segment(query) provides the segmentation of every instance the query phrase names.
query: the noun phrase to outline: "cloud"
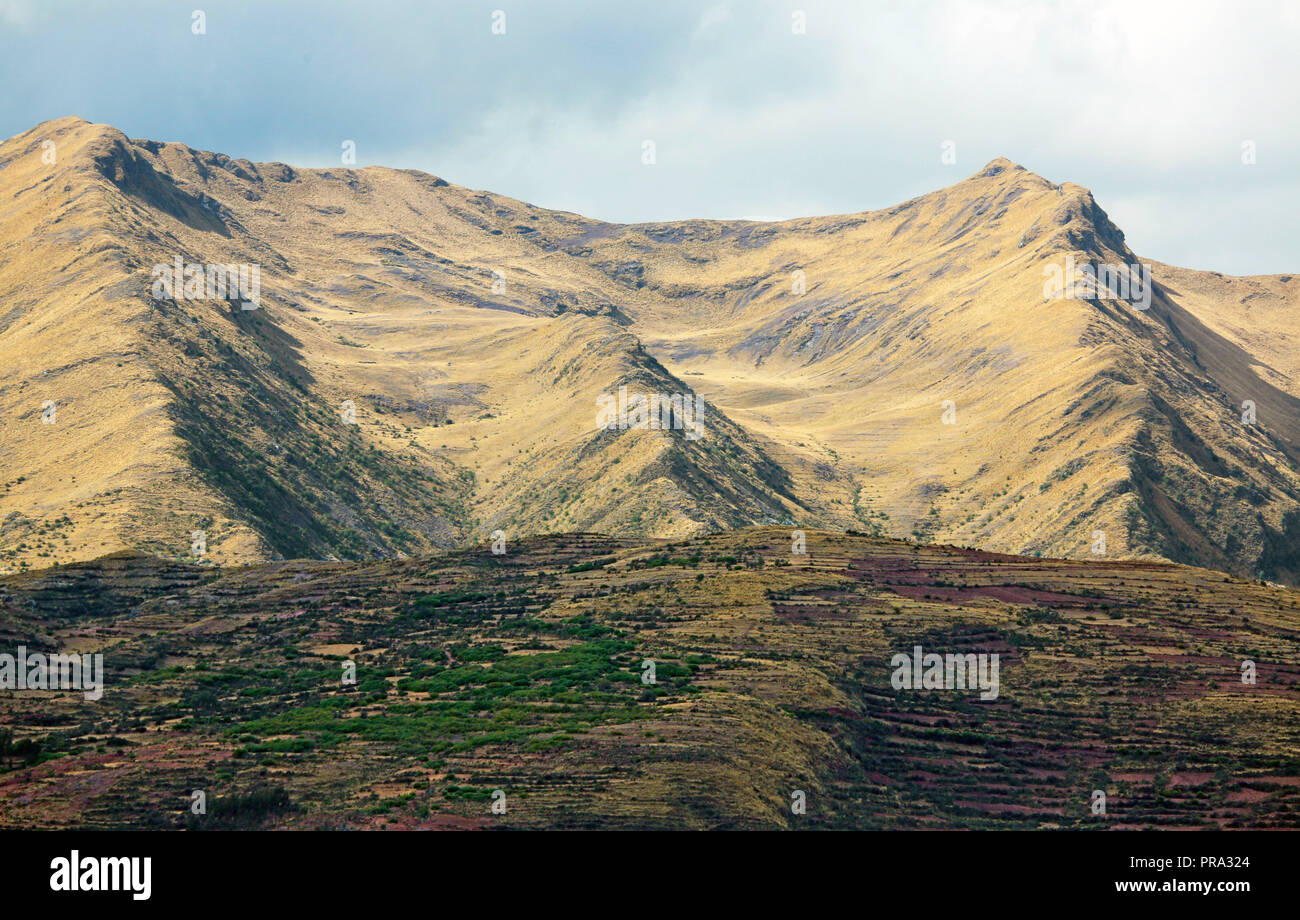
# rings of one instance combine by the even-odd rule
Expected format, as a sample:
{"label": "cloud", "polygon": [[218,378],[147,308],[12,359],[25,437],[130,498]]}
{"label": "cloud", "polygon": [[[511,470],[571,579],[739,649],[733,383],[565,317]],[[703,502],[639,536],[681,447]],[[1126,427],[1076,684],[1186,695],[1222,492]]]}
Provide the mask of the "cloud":
{"label": "cloud", "polygon": [[[1297,186],[1290,165],[1300,160],[1300,122],[1291,111],[1300,77],[1300,12],[1289,2],[1220,2],[948,0],[915,3],[802,0],[745,3],[663,0],[651,6],[539,0],[514,8],[449,3],[309,4],[207,3],[208,35],[191,36],[188,10],[149,0],[120,9],[52,1],[39,10],[0,0],[0,19],[12,8],[27,10],[22,36],[0,30],[0,54],[11,90],[0,102],[0,127],[8,135],[71,112],[116,124],[130,135],[175,140],[254,159],[337,166],[340,141],[356,139],[359,162],[430,170],[452,181],[606,219],[637,220],[758,214],[782,217],[883,207],[968,176],[994,156],[1007,156],[1053,180],[1087,184],[1144,257],[1236,273],[1300,271]],[[507,33],[491,34],[493,7],[508,9]],[[657,142],[657,163],[643,167],[639,154],[645,138]],[[957,166],[940,163],[940,144],[955,142]],[[1258,146],[1256,165],[1240,162],[1244,139]],[[805,12],[806,35],[791,29],[795,9]]]}
{"label": "cloud", "polygon": [[0,0],[0,22],[7,26],[19,28],[24,28],[30,24],[33,18],[33,7],[30,0]]}

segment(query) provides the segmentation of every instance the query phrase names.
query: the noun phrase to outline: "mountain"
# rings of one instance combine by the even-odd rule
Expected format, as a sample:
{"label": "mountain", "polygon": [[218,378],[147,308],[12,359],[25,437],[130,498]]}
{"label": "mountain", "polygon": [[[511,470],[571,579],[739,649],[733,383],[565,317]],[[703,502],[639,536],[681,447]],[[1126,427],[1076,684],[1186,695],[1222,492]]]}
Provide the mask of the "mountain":
{"label": "mountain", "polygon": [[[776,222],[704,221],[619,225],[543,209],[414,171],[379,168],[312,170],[236,159],[65,117],[0,144],[0,566],[19,571],[127,550],[190,560],[199,530],[204,563],[230,564],[292,558],[391,558],[543,533],[588,531],[628,538],[682,539],[745,525],[796,524],[1055,557],[1162,559],[1295,584],[1300,578],[1300,388],[1295,311],[1300,282],[1290,276],[1236,278],[1143,262],[1084,187],[1053,183],[1003,159],[958,184],[882,211]],[[1108,296],[1050,297],[1044,270],[1076,264],[1150,265],[1149,304]],[[701,428],[600,430],[596,417],[620,392],[702,398]],[[229,292],[159,290],[158,270],[180,265],[256,266],[261,284],[255,309]]]}
{"label": "mountain", "polygon": [[[1300,697],[1300,593],[1161,562],[1034,559],[813,530],[798,555],[789,529],[768,526],[671,542],[577,534],[522,539],[499,556],[482,547],[402,560],[270,563],[216,570],[129,553],[0,579],[2,647],[103,653],[103,696],[91,705],[73,691],[3,693],[0,743],[0,826],[7,828],[538,828],[1295,828]],[[901,679],[897,657],[911,658],[917,645],[927,654],[984,656],[979,687],[925,690]]]}

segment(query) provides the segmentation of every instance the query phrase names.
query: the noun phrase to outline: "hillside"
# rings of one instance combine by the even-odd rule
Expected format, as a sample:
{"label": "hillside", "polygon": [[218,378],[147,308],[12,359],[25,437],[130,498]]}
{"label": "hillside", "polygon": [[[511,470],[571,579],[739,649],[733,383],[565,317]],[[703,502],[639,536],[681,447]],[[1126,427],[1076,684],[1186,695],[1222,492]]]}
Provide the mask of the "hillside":
{"label": "hillside", "polygon": [[[471,544],[502,530],[510,540],[571,530],[673,540],[751,524],[795,523],[1017,553],[1092,558],[1101,531],[1107,558],[1165,559],[1294,584],[1300,580],[1300,397],[1295,358],[1297,278],[1232,278],[1156,264],[1149,310],[1112,298],[1045,298],[1044,267],[1064,262],[1141,263],[1089,192],[998,159],[966,181],[883,211],[777,222],[711,221],[618,225],[547,210],[414,171],[379,168],[308,170],[127,137],[114,128],[65,117],[0,144],[0,568],[19,571],[130,549],[185,560],[197,529],[206,535],[205,564],[296,558],[392,558]],[[597,430],[598,399],[621,388],[703,399],[704,437],[677,430]],[[152,268],[184,263],[260,266],[258,309],[223,300],[155,296]],[[1256,405],[1256,423],[1243,424],[1242,401]],[[42,141],[55,143],[56,163],[44,162]],[[47,400],[58,409],[53,424],[42,424]]]}
{"label": "hillside", "polygon": [[[841,533],[807,532],[806,554],[795,554],[788,528],[758,528],[670,543],[575,534],[526,540],[499,556],[482,547],[425,557],[362,563],[284,562],[218,570],[123,553],[92,562],[0,579],[0,632],[4,646],[104,652],[104,696],[92,705],[73,692],[21,691],[0,696],[0,727],[16,734],[0,765],[0,827],[605,828],[1295,828],[1300,814],[1300,594],[1203,570],[1150,562],[1085,562],[1015,557]],[[997,693],[897,687],[892,658],[919,645],[928,653],[999,656]],[[196,789],[206,794],[206,815],[189,810]],[[356,665],[355,684],[342,684],[348,660]],[[1095,792],[1105,793],[1105,814],[1094,813]],[[807,811],[791,810],[801,790]]]}

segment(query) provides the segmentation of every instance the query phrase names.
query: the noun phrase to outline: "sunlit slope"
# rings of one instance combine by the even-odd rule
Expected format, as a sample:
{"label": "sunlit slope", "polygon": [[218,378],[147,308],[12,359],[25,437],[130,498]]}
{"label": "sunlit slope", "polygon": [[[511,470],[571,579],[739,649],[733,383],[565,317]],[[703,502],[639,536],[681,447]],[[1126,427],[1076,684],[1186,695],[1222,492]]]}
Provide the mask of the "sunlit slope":
{"label": "sunlit slope", "polygon": [[229,508],[183,462],[184,443],[169,412],[173,398],[149,359],[154,323],[131,234],[134,219],[112,182],[98,167],[112,154],[104,129],[66,118],[5,142],[0,151],[0,386],[0,562],[46,564],[56,559],[94,555],[129,544],[174,553],[191,542],[187,525],[203,519],[228,521],[222,536],[239,555],[259,551],[257,535],[230,521]]}
{"label": "sunlit slope", "polygon": [[[8,141],[0,150],[0,232],[9,242],[0,269],[4,447],[0,566],[32,565],[130,546],[185,556],[193,528],[208,530],[213,559],[407,554],[489,537],[575,529],[672,538],[751,523],[793,522],[1048,555],[1166,558],[1293,582],[1300,573],[1299,387],[1293,350],[1295,279],[1231,279],[1156,264],[1148,309],[1114,298],[1051,298],[1044,290],[1047,266],[1143,263],[1084,187],[1053,183],[1003,159],[960,183],[882,211],[777,222],[703,221],[621,226],[539,208],[416,172],[380,168],[308,170],[125,137],[114,129],[63,118]],[[152,297],[150,269],[176,259],[261,267],[260,309],[245,312],[220,301]],[[598,399],[618,391],[703,398],[706,436],[691,440],[680,430],[597,430]],[[58,425],[40,427],[39,378],[60,407]],[[57,144],[57,164],[42,162],[41,140]],[[1255,423],[1243,423],[1243,400],[1259,406]]]}
{"label": "sunlit slope", "polygon": [[[599,285],[614,287],[599,271],[586,280],[570,256],[538,252],[528,221],[590,223],[451,187],[431,176],[391,170],[296,171],[280,164],[255,165],[180,146],[130,141],[113,129],[68,118],[8,143],[5,156],[29,171],[6,168],[0,176],[23,186],[43,169],[38,138],[54,137],[61,164],[106,205],[84,221],[110,227],[121,270],[111,309],[128,312],[139,328],[113,355],[130,354],[141,379],[124,385],[129,403],[152,391],[163,447],[143,439],[139,428],[99,412],[85,434],[105,455],[123,457],[106,432],[117,425],[131,450],[192,486],[191,494],[143,475],[141,459],[102,472],[125,520],[101,541],[41,539],[53,522],[76,529],[108,513],[103,494],[92,495],[96,508],[30,505],[33,459],[12,455],[19,521],[2,535],[9,565],[30,565],[126,547],[187,556],[194,529],[205,531],[209,559],[416,553],[502,530],[512,536],[563,526],[669,535],[788,518],[801,511],[783,470],[714,407],[705,408],[706,439],[687,439],[682,431],[598,431],[596,397],[628,385],[634,392],[694,395],[644,351]],[[262,274],[256,311],[214,299],[155,297],[152,267],[182,263],[257,265]],[[61,340],[43,323],[40,343],[10,335],[5,344],[31,353],[58,354]],[[39,453],[35,436],[63,436],[62,428],[25,425],[12,438]],[[104,397],[93,374],[70,386],[76,401]],[[80,477],[85,456],[67,456],[56,469]],[[73,322],[98,336],[100,317],[81,312]]]}
{"label": "sunlit slope", "polygon": [[[635,317],[647,344],[668,367],[707,390],[744,425],[846,476],[826,518],[844,525],[846,508],[872,531],[960,542],[1023,553],[1153,555],[1287,579],[1296,578],[1300,485],[1295,464],[1300,418],[1289,340],[1297,334],[1296,283],[1291,279],[1236,279],[1237,301],[1224,294],[1234,279],[1184,271],[1175,283],[1168,266],[1156,265],[1148,297],[1049,297],[1047,268],[1075,264],[1136,266],[1142,263],[1085,188],[1055,184],[1002,159],[967,181],[885,211],[769,224],[699,222],[628,227],[602,241],[588,257],[621,281],[663,297]],[[1269,409],[1256,425],[1242,425],[1241,401],[1251,397]],[[825,492],[810,466],[791,465],[802,488]]]}
{"label": "sunlit slope", "polygon": [[[0,290],[5,290],[4,437],[3,553],[11,566],[82,557],[129,545],[168,555],[192,555],[193,533],[201,529],[209,561],[281,555],[371,554],[409,545],[428,548],[455,542],[456,493],[437,458],[404,458],[372,449],[354,429],[343,426],[330,397],[302,358],[302,342],[284,321],[281,285],[272,279],[283,259],[239,228],[213,199],[153,170],[145,154],[112,129],[67,118],[5,143],[0,181],[10,208],[4,219],[7,260],[0,268]],[[245,312],[224,301],[154,299],[151,268],[179,256],[186,261],[263,264],[267,277],[263,309]],[[53,138],[56,164],[42,162],[40,140]]]}

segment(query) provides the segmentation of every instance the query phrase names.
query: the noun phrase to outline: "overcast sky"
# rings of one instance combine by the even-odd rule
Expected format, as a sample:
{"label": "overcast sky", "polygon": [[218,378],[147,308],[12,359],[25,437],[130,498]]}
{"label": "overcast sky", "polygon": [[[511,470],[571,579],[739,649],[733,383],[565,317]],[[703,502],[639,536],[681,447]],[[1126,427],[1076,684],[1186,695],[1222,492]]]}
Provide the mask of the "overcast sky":
{"label": "overcast sky", "polygon": [[[241,157],[311,166],[339,166],[342,141],[355,140],[358,163],[428,170],[453,182],[607,220],[629,221],[705,217],[775,218],[882,208],[968,176],[1003,155],[1050,179],[1087,185],[1142,257],[1234,274],[1300,272],[1300,2],[967,2],[787,0],[575,0],[228,2],[0,0],[0,135],[9,136],[68,113],[115,125],[131,136],[173,141]],[[194,34],[194,9],[205,12],[206,34]],[[655,142],[655,165],[642,164],[646,140]],[[1242,164],[1245,141],[1255,144],[1256,164]],[[955,144],[955,164],[941,162],[945,141]],[[504,35],[492,31],[496,10],[504,11]],[[796,10],[804,13],[805,33],[796,35]]]}

